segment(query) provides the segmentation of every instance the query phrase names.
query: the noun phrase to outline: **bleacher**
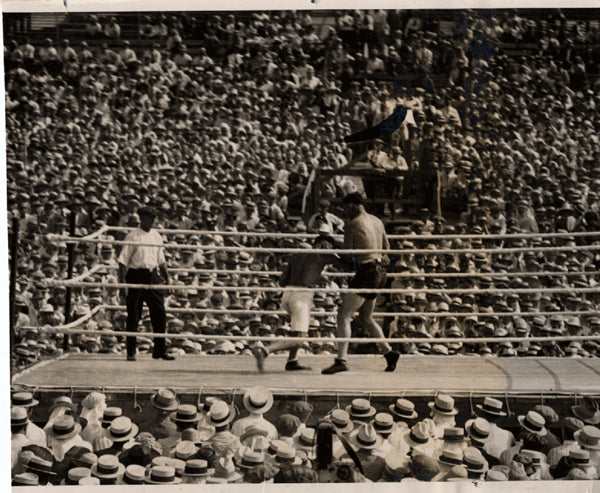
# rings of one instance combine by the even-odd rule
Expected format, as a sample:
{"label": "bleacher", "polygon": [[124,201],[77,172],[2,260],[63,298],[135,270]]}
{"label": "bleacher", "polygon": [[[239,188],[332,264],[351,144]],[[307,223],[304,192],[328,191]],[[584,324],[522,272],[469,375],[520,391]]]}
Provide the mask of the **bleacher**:
{"label": "bleacher", "polygon": [[[120,45],[121,40],[128,40],[134,50],[142,51],[154,42],[164,42],[165,40],[143,38],[139,33],[143,18],[149,12],[96,13],[100,22],[107,21],[111,17],[115,17],[121,28],[120,40],[111,40],[103,37],[93,38],[86,36],[84,29],[89,13],[22,14],[4,14],[5,24],[10,25],[10,19],[30,15],[29,22],[24,32],[10,30],[5,30],[5,37],[15,35],[28,36],[33,45],[41,45],[46,38],[52,39],[56,42],[62,39],[69,39],[73,45],[85,40],[91,47],[99,47],[104,41],[112,48]],[[500,43],[499,47],[505,55],[517,57],[534,53],[538,48],[537,43]],[[577,8],[559,10],[566,16],[568,24],[579,21],[587,21],[593,24],[598,24],[600,17],[590,18],[590,9]],[[456,24],[457,11],[449,10],[440,10],[435,12],[440,32],[451,32]],[[309,12],[317,28],[335,24],[335,17],[339,11],[315,10]],[[547,17],[557,13],[557,9],[537,9],[527,8],[518,10],[519,16],[526,19],[538,19]],[[204,11],[190,13],[194,17],[232,13],[238,16],[250,16],[252,11]],[[202,41],[183,37],[190,54],[194,54]],[[181,14],[178,12],[166,12],[166,16]],[[475,12],[484,13],[489,11],[480,9]],[[443,83],[443,80],[434,80],[434,83]]]}

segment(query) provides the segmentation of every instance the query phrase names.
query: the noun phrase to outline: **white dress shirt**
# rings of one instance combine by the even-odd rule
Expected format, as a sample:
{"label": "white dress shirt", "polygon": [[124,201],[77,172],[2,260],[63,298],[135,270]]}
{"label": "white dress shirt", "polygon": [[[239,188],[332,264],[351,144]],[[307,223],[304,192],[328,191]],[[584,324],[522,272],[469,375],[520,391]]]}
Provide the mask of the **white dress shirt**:
{"label": "white dress shirt", "polygon": [[[130,269],[147,269],[152,270],[165,262],[164,252],[162,246],[158,247],[139,245],[124,245],[117,262],[126,266]],[[146,232],[139,228],[128,233],[124,241],[133,242],[137,242],[141,244],[152,244],[163,245],[163,240],[160,234],[154,230]]]}

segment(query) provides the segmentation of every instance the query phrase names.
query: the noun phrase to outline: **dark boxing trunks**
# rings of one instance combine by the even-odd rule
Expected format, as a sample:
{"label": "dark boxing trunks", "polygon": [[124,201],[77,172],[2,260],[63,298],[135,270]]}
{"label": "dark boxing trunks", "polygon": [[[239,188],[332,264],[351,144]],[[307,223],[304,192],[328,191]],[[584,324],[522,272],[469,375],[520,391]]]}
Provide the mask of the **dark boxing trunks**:
{"label": "dark boxing trunks", "polygon": [[[355,274],[348,287],[355,289],[380,289],[384,287],[386,282],[386,272],[384,267],[378,262],[369,262],[371,263],[359,264]],[[369,300],[376,298],[377,294],[378,293],[355,293]]]}

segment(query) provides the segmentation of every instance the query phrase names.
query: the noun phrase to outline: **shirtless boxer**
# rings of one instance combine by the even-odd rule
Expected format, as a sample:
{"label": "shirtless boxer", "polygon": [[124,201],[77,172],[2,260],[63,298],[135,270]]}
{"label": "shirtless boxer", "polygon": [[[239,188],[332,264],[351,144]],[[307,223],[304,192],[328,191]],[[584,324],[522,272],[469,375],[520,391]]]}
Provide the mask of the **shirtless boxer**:
{"label": "shirtless boxer", "polygon": [[[326,254],[307,251],[306,253],[294,253],[289,259],[282,273],[280,280],[281,286],[314,288],[318,284],[324,267],[329,264],[339,262],[339,257],[335,254]],[[290,315],[291,337],[307,336],[308,332],[310,319],[310,311],[313,305],[313,291],[285,291],[282,297],[281,307]],[[282,341],[273,343],[265,347],[257,345],[252,350],[256,360],[259,371],[263,373],[264,361],[269,354],[278,351],[289,349],[289,356],[285,367],[286,371],[310,370],[311,368],[299,364],[297,357],[298,350],[301,344],[293,341]],[[315,249],[325,249],[335,247],[335,242],[330,235],[331,231],[327,225],[322,225],[319,230],[319,235],[312,244]],[[306,245],[309,249],[311,245]]]}
{"label": "shirtless boxer", "polygon": [[[346,195],[343,202],[347,219],[344,234],[344,249],[359,249],[378,250],[389,249],[389,242],[382,221],[376,217],[367,213],[364,208],[361,194],[354,192]],[[381,328],[375,321],[373,317],[377,293],[345,293],[342,297],[342,301],[337,320],[337,337],[351,337],[351,322],[355,312],[359,310],[359,321],[363,327],[367,329],[373,338],[383,338],[384,334]],[[357,289],[366,288],[379,289],[385,287],[386,277],[384,259],[381,253],[362,253],[350,256],[354,264],[355,275],[348,287]],[[333,365],[322,370],[322,374],[331,374],[349,370],[347,359],[349,342],[337,342],[338,355]],[[385,371],[394,371],[400,354],[393,350],[387,342],[378,343],[379,348],[384,354],[387,364]]]}

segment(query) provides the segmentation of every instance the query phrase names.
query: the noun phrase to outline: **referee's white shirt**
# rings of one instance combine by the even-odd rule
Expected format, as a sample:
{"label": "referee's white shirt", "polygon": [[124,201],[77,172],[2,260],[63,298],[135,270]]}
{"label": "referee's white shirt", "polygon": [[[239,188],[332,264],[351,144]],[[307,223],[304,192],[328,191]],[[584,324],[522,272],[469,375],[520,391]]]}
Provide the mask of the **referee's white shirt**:
{"label": "referee's white shirt", "polygon": [[[147,246],[141,245],[124,245],[122,250],[118,258],[118,262],[130,269],[146,269],[153,270],[161,264],[165,262],[164,252],[162,247]],[[142,244],[158,244],[163,245],[163,240],[161,236],[157,231],[153,230],[146,232],[138,228],[127,234],[124,241],[135,242]]]}

